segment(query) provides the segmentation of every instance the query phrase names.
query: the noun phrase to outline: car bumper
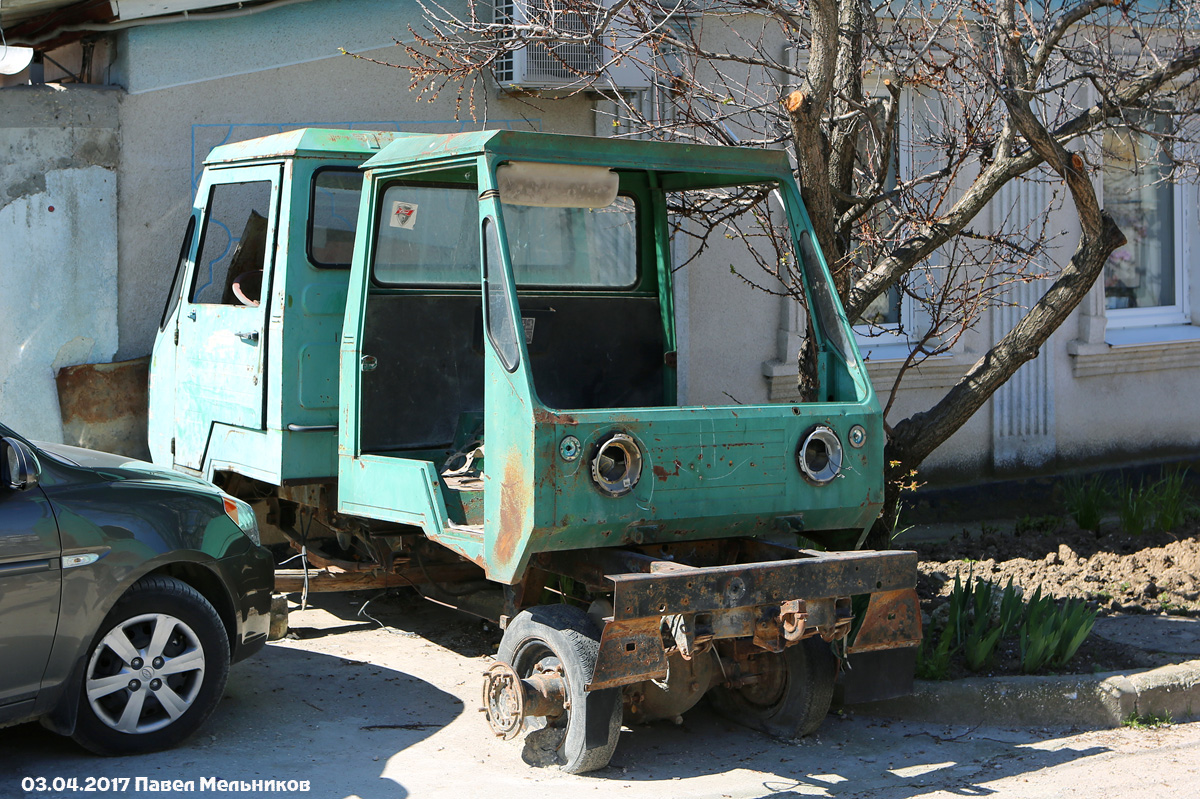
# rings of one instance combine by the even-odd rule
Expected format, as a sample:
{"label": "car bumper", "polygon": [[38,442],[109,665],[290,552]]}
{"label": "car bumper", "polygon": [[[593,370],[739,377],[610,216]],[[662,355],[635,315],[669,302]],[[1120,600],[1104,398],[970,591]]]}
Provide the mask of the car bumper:
{"label": "car bumper", "polygon": [[271,601],[274,585],[274,561],[268,550],[253,545],[247,552],[220,560],[219,566],[226,585],[230,587],[235,608],[235,632],[231,645],[231,662],[238,662],[260,650],[267,643],[271,618]]}

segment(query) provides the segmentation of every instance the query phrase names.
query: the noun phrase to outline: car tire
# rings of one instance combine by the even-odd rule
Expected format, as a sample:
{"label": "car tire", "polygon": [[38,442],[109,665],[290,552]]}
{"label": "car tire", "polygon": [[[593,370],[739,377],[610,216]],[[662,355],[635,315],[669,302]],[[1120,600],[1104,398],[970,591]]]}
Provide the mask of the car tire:
{"label": "car tire", "polygon": [[230,649],[225,628],[213,606],[197,590],[175,578],[152,575],[137,582],[121,597],[106,616],[85,655],[76,726],[72,737],[82,746],[100,755],[138,754],[171,748],[196,731],[212,713],[224,692],[230,664]]}

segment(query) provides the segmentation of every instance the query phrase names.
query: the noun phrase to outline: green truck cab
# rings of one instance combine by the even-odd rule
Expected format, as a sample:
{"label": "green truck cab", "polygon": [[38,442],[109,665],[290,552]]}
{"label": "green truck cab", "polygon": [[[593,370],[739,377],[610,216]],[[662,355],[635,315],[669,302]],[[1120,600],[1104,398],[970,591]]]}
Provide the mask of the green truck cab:
{"label": "green truck cab", "polygon": [[[883,430],[880,410],[783,152],[499,131],[433,135],[307,129],[217,147],[206,161],[152,359],[149,438],[154,461],[209,478],[255,505],[264,528],[304,552],[310,568],[277,571],[277,585],[316,590],[412,585],[430,598],[497,621],[506,629],[497,661],[484,680],[484,706],[494,732],[508,739],[528,729],[526,757],[575,772],[601,768],[612,754],[622,721],[676,717],[705,695],[735,720],[783,736],[811,733],[827,712],[840,662],[854,665],[845,691],[865,699],[904,691],[920,632],[915,553],[856,551],[883,503]],[[689,215],[717,209],[764,221],[764,235],[805,301],[814,390],[804,403],[697,407],[678,405],[672,248]]]}

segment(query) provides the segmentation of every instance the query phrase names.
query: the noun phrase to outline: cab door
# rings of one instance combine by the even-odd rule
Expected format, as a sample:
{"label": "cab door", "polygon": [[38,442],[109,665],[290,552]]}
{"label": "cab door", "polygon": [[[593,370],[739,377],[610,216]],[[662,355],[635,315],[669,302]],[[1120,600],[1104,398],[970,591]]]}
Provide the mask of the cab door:
{"label": "cab door", "polygon": [[363,207],[371,216],[360,223],[350,281],[341,351],[338,502],[340,512],[420,526],[428,536],[473,561],[480,556],[483,535],[477,524],[477,484],[450,490],[444,476],[446,456],[476,433],[484,402],[484,367],[480,334],[480,255],[477,187],[473,162],[436,171],[408,173],[371,182]]}
{"label": "cab door", "polygon": [[20,490],[0,484],[0,720],[18,715],[36,697],[54,640],[59,615],[61,580],[60,558],[61,554],[57,523],[48,501],[40,488],[33,486]]}
{"label": "cab door", "polygon": [[195,243],[178,313],[178,335],[176,347],[175,464],[201,470],[212,426],[219,423],[254,430],[265,429],[266,403],[267,323],[276,248],[282,165],[276,164],[206,171],[197,193],[201,232]]}

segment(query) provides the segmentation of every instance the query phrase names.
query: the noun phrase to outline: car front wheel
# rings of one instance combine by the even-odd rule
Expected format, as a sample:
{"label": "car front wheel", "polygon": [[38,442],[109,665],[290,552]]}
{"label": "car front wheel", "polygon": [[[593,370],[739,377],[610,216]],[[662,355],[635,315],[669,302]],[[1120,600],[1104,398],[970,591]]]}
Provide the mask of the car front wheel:
{"label": "car front wheel", "polygon": [[139,754],[173,747],[200,727],[214,709],[222,696],[229,670],[230,650],[225,629],[214,607],[191,586],[171,577],[155,576],[139,580],[112,608],[98,631],[86,656],[77,723],[73,738],[88,750],[105,755]]}

